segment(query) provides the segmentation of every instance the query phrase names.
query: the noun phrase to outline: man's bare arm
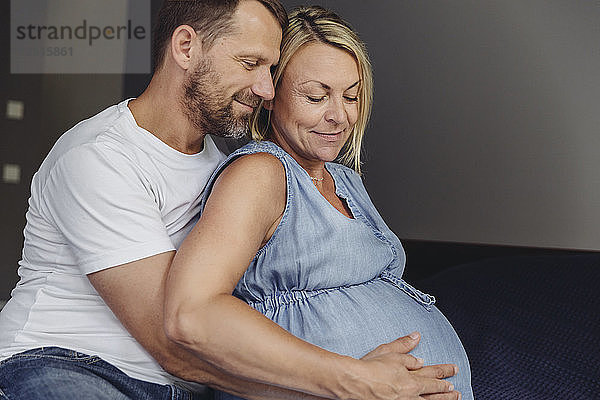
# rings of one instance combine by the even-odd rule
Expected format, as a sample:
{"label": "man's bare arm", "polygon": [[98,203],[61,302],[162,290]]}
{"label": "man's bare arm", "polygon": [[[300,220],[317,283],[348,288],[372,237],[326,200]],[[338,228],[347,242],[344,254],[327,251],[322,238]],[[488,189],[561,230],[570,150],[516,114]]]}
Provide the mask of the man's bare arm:
{"label": "man's bare arm", "polygon": [[212,366],[173,342],[167,339],[163,327],[164,283],[167,272],[175,252],[168,252],[91,274],[87,276],[95,288],[120,321],[138,342],[148,351],[167,372],[186,380],[196,382],[246,398],[254,400],[287,399],[317,399],[317,397],[287,390],[274,386],[247,381],[230,375]]}

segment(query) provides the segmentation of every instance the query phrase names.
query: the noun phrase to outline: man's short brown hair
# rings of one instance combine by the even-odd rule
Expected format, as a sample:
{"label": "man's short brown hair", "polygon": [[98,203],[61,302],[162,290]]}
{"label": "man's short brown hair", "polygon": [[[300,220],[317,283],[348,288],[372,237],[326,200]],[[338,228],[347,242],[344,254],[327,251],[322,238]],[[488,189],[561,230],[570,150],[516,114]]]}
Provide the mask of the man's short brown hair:
{"label": "man's short brown hair", "polygon": [[[202,43],[205,48],[210,48],[216,39],[231,33],[232,29],[231,20],[241,0],[164,0],[153,29],[152,52],[152,64],[154,72],[160,68],[164,60],[167,47],[173,33],[178,26],[188,25],[194,28],[202,38]],[[278,21],[283,31],[287,26],[287,13],[279,0],[256,0],[268,9]]]}

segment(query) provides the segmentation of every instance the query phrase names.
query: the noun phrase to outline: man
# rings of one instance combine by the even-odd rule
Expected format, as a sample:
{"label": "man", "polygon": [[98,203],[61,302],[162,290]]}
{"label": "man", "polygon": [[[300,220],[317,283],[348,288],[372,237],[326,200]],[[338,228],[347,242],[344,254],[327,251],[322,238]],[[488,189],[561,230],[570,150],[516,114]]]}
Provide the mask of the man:
{"label": "man", "polygon": [[[150,85],[138,99],[122,102],[75,126],[59,139],[33,178],[24,249],[19,271],[21,279],[0,316],[0,397],[12,399],[164,399],[203,398],[204,384],[251,399],[313,398],[312,394],[325,397],[358,379],[373,379],[380,386],[390,385],[407,393],[436,393],[446,391],[448,383],[431,378],[444,378],[454,373],[449,366],[425,367],[406,353],[419,341],[408,337],[381,347],[365,358],[365,376],[337,379],[345,373],[340,370],[297,389],[312,395],[277,387],[280,382],[252,382],[233,370],[208,364],[167,339],[163,327],[163,285],[176,249],[197,220],[199,199],[209,176],[224,157],[208,133],[235,138],[246,134],[250,114],[260,99],[270,100],[275,96],[269,68],[278,61],[282,29],[286,24],[285,12],[278,0],[167,0],[162,8],[154,36],[154,74]],[[345,389],[354,398],[372,398],[366,393],[352,393],[351,386]]]}

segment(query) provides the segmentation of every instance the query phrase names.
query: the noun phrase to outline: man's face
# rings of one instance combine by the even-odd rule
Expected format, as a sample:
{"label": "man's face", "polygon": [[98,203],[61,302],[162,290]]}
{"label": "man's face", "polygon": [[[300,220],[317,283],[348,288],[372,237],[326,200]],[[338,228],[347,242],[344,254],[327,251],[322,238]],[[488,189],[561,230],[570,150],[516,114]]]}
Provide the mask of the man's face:
{"label": "man's face", "polygon": [[188,74],[184,83],[184,92],[181,101],[184,112],[193,124],[203,133],[226,137],[240,138],[248,132],[250,116],[259,103],[260,99],[269,100],[275,95],[269,68],[278,61],[281,36],[280,26],[274,16],[261,4],[253,0],[242,0],[233,16],[233,23],[236,28],[235,32],[225,37],[217,39],[209,50],[203,52],[197,64]]}

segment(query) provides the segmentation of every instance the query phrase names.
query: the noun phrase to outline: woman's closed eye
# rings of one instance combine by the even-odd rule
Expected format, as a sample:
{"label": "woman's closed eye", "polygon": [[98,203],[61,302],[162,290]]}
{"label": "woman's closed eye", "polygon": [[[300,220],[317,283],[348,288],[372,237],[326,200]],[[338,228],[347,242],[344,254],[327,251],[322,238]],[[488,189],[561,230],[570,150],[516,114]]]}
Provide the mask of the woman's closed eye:
{"label": "woman's closed eye", "polygon": [[326,95],[320,96],[312,96],[308,95],[306,96],[309,101],[313,103],[317,103],[321,102],[327,98],[327,96]]}
{"label": "woman's closed eye", "polygon": [[[327,98],[326,94],[325,96],[307,96],[307,98],[310,102],[314,103],[318,103],[323,101]],[[344,100],[350,103],[355,103],[359,100],[358,96],[343,96]]]}

